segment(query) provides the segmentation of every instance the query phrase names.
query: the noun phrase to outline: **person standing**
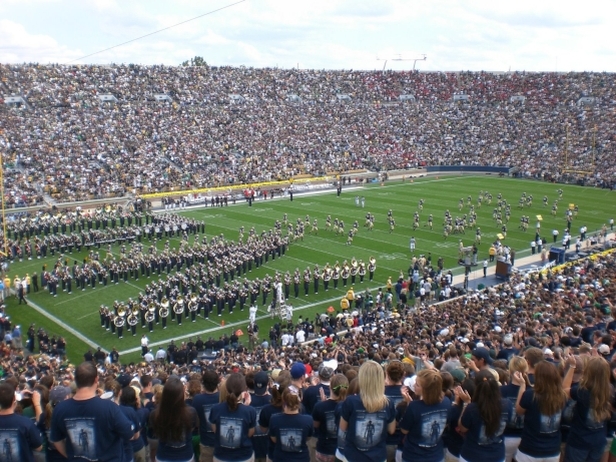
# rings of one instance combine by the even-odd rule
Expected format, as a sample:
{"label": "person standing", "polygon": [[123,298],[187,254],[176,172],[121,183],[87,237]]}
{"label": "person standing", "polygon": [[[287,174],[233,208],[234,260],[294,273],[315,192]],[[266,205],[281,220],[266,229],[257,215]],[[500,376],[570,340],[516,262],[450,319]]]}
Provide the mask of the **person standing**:
{"label": "person standing", "polygon": [[38,292],[39,291],[38,276],[37,272],[34,272],[32,275],[32,288],[34,293]]}
{"label": "person standing", "polygon": [[484,259],[483,264],[483,276],[484,278],[487,277],[488,263],[488,259]]}
{"label": "person standing", "polygon": [[150,415],[149,422],[158,441],[158,445],[156,453],[156,460],[165,461],[190,462],[194,461],[194,452],[192,444],[192,433],[198,426],[197,414],[194,408],[186,404],[185,399],[186,392],[182,381],[176,377],[170,377],[164,385],[160,402]]}
{"label": "person standing", "polygon": [[386,433],[393,434],[396,428],[395,414],[396,412],[393,404],[384,394],[385,384],[383,368],[373,360],[365,362],[360,368],[358,376],[359,394],[350,396],[345,400],[341,407],[339,428],[345,435],[344,455],[349,461],[362,462],[385,461],[387,457],[386,446]]}
{"label": "person standing", "polygon": [[15,408],[17,404],[17,398],[16,391],[12,384],[5,382],[0,384],[0,460],[7,461],[34,462],[34,458],[33,451],[41,451],[43,448],[43,441],[41,433],[32,420],[21,415],[15,414]]}
{"label": "person standing", "polygon": [[270,439],[274,444],[273,462],[293,461],[298,462],[311,462],[310,454],[308,450],[307,441],[313,432],[313,420],[311,415],[303,414],[300,412],[301,406],[301,402],[298,389],[294,386],[290,386],[282,393],[283,409],[283,413],[277,414],[272,416],[270,421],[269,430]]}
{"label": "person standing", "polygon": [[581,380],[578,387],[569,388],[569,395],[575,402],[573,417],[565,451],[565,461],[574,461],[583,460],[591,462],[598,462],[602,459],[606,443],[607,424],[611,416],[611,404],[612,388],[610,384],[610,378],[611,372],[609,363],[601,357],[590,357],[584,366]]}
{"label": "person standing", "polygon": [[[257,422],[263,408],[267,406],[271,403],[272,395],[268,392],[269,378],[268,374],[264,371],[260,371],[255,374],[253,379],[254,383],[254,392],[251,397],[250,406],[256,409],[257,415]],[[254,451],[255,462],[266,462],[269,444],[269,437],[268,432],[263,430],[260,426],[256,426],[255,433],[252,438],[252,442]]]}
{"label": "person standing", "polygon": [[215,436],[214,461],[245,462],[253,460],[254,453],[251,439],[255,432],[257,418],[255,409],[250,407],[251,396],[247,389],[245,378],[241,373],[232,373],[226,378],[225,385],[227,393],[226,400],[211,409],[209,420]]}
{"label": "person standing", "polygon": [[215,436],[212,430],[209,420],[209,416],[211,408],[219,403],[219,394],[218,390],[219,380],[218,374],[213,370],[206,369],[202,375],[202,383],[204,392],[195,396],[193,400],[192,406],[196,409],[199,420],[200,452],[199,462],[212,462],[215,442]]}
{"label": "person standing", "polygon": [[541,460],[547,462],[558,462],[560,458],[561,446],[561,435],[560,426],[562,413],[567,401],[567,394],[564,390],[570,388],[575,367],[568,358],[566,363],[570,365],[563,381],[556,366],[548,361],[541,361],[536,364],[534,371],[534,387],[527,389],[525,377],[519,372],[514,373],[512,383],[519,387],[515,408],[517,415],[524,415],[524,426],[519,447],[514,459],[518,461],[532,461]]}
{"label": "person standing", "polygon": [[102,461],[119,461],[123,459],[123,442],[138,438],[139,434],[131,423],[124,415],[116,404],[109,400],[103,400],[97,394],[99,384],[98,373],[95,365],[91,362],[84,362],[78,366],[75,372],[76,393],[72,398],[58,403],[53,412],[49,439],[60,453],[70,460],[79,459]]}
{"label": "person standing", "polygon": [[141,356],[143,357],[148,352],[149,346],[149,340],[145,333],[142,337],[141,340]]}
{"label": "person standing", "polygon": [[513,414],[512,402],[501,396],[499,384],[490,370],[484,370],[475,375],[476,388],[472,397],[460,387],[456,388],[456,397],[460,396],[463,403],[463,409],[459,421],[458,429],[465,437],[460,456],[460,460],[472,461],[477,460],[488,462],[500,462],[505,460],[505,447],[503,433]]}
{"label": "person standing", "polygon": [[442,392],[442,376],[437,370],[423,369],[417,375],[414,387],[415,396],[419,397],[411,402],[407,388],[403,390],[404,398],[409,404],[400,422],[400,428],[405,437],[403,443],[401,459],[405,461],[421,460],[428,462],[443,461],[444,446],[442,435],[445,430],[447,419],[451,406],[451,402]]}

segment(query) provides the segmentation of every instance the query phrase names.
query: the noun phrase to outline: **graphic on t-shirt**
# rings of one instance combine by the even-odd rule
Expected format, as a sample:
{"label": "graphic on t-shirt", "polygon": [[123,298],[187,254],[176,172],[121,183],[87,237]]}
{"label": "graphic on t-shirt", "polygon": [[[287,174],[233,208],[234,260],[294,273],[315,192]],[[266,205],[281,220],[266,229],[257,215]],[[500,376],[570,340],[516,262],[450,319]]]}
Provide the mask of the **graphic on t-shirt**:
{"label": "graphic on t-shirt", "polygon": [[239,448],[241,444],[241,439],[242,421],[238,419],[234,419],[225,417],[220,417],[220,444],[222,447],[233,448]]}
{"label": "graphic on t-shirt", "polygon": [[559,412],[550,416],[542,414],[540,416],[540,433],[554,433],[560,430],[561,412]]}
{"label": "graphic on t-shirt", "polygon": [[211,424],[209,419],[211,410],[213,406],[213,404],[208,404],[210,405],[204,405],[202,406],[203,412],[205,419],[205,424],[204,426],[207,432],[212,432]]}
{"label": "graphic on t-shirt", "polygon": [[[511,417],[507,425],[508,428],[513,429],[520,430],[524,428],[524,415],[519,415],[515,412],[511,412]],[[512,404],[513,408],[515,408],[517,397],[507,397]]]}
{"label": "graphic on t-shirt", "polygon": [[588,409],[587,412],[586,421],[586,425],[588,429],[593,430],[597,430],[603,427],[604,421],[598,421],[594,419],[592,413],[591,409]]}
{"label": "graphic on t-shirt", "polygon": [[18,430],[5,430],[0,433],[0,441],[2,446],[0,453],[0,460],[8,462],[21,462],[18,439]]}
{"label": "graphic on t-shirt", "polygon": [[342,450],[344,450],[346,444],[346,440],[347,432],[342,430],[338,427],[337,440],[337,447]]}
{"label": "graphic on t-shirt", "polygon": [[[255,434],[255,436],[261,436],[266,435],[269,433],[267,431],[263,431],[261,426],[260,425],[256,425]],[[263,408],[264,407],[260,407],[258,408],[254,408],[256,411],[256,422],[259,422],[260,414]]]}
{"label": "graphic on t-shirt", "polygon": [[94,419],[68,419],[66,422],[66,428],[73,450],[74,456],[94,460],[96,459],[96,445],[94,427]]}
{"label": "graphic on t-shirt", "polygon": [[421,447],[433,447],[438,444],[447,422],[447,410],[443,409],[444,410],[438,410],[431,412],[425,413],[421,415],[421,436],[418,445]]}
{"label": "graphic on t-shirt", "polygon": [[286,452],[301,452],[301,448],[303,433],[301,429],[280,429],[280,438],[282,450]]}
{"label": "graphic on t-shirt", "polygon": [[367,413],[364,411],[358,411],[357,416],[355,430],[355,444],[358,449],[364,451],[369,449],[379,444],[382,437],[384,425],[384,421],[386,417],[386,413],[382,411],[375,413]]}
{"label": "graphic on t-shirt", "polygon": [[337,436],[337,428],[335,420],[335,412],[333,411],[328,411],[330,412],[325,412],[325,420],[326,426],[327,438],[336,438]]}
{"label": "graphic on t-shirt", "polygon": [[485,432],[486,429],[484,424],[481,425],[479,434],[478,443],[480,445],[484,445],[497,444],[503,441],[501,437],[504,431],[507,424],[508,417],[508,413],[501,414],[501,419],[499,427],[494,435],[488,437]]}
{"label": "graphic on t-shirt", "polygon": [[563,410],[561,419],[563,424],[565,424],[570,425],[573,420],[575,408],[576,408],[576,401],[571,399],[570,398],[565,406],[564,410]]}

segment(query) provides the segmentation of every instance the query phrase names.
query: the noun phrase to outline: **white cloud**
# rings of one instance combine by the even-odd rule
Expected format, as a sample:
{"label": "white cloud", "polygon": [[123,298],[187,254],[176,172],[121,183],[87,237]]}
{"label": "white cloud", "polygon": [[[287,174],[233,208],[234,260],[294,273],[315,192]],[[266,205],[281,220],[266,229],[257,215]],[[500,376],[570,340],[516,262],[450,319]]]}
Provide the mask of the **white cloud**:
{"label": "white cloud", "polygon": [[[384,63],[376,57],[390,56],[417,57],[422,53],[429,55],[427,61],[416,63],[420,70],[508,70],[577,70],[616,71],[616,45],[612,37],[616,26],[616,3],[612,0],[594,0],[592,8],[555,0],[503,2],[488,0],[466,0],[462,2],[447,0],[314,0],[307,2],[272,0],[248,0],[238,5],[202,17],[162,32],[79,61],[83,63],[130,62],[148,64],[177,64],[198,54],[214,65],[268,66],[328,68],[381,69]],[[2,0],[0,4],[3,20],[0,24],[0,62],[63,62],[104,49],[206,13],[229,4],[234,0],[129,0]],[[411,69],[413,61],[389,61],[386,67],[394,69]]]}
{"label": "white cloud", "polygon": [[29,33],[23,25],[4,19],[0,19],[0,61],[5,63],[38,62],[43,64],[64,62],[69,59],[78,57],[81,53],[78,49],[71,49],[67,47],[59,45],[54,38],[43,34],[35,34]]}

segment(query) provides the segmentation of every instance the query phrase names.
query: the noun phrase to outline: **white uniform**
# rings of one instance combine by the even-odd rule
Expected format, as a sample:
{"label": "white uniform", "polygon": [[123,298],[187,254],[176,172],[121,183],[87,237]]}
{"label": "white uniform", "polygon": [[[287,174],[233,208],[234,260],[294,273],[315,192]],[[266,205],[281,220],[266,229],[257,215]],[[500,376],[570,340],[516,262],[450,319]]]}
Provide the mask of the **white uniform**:
{"label": "white uniform", "polygon": [[415,250],[416,246],[416,241],[414,237],[410,239],[410,250],[413,251]]}
{"label": "white uniform", "polygon": [[254,324],[256,320],[257,307],[256,305],[252,305],[249,309],[249,321]]}

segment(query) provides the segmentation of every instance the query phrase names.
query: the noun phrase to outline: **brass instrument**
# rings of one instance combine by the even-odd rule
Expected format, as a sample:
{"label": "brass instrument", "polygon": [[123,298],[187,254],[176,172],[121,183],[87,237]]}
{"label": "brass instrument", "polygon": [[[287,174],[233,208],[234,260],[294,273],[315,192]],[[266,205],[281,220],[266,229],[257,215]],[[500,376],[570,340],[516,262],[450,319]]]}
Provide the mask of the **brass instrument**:
{"label": "brass instrument", "polygon": [[125,305],[122,304],[118,307],[117,312],[117,316],[123,318],[126,314],[126,310],[127,312]]}
{"label": "brass instrument", "polygon": [[170,304],[167,298],[165,297],[163,297],[160,303],[163,308],[168,308]]}
{"label": "brass instrument", "polygon": [[132,309],[131,312],[131,316],[138,316],[140,311],[140,310],[139,306],[135,304]]}
{"label": "brass instrument", "polygon": [[178,296],[176,300],[176,302],[173,307],[174,312],[179,315],[183,314],[184,310],[184,300],[182,296]]}
{"label": "brass instrument", "polygon": [[154,302],[150,302],[148,305],[147,309],[149,313],[155,313],[156,309],[156,306]]}
{"label": "brass instrument", "polygon": [[376,259],[374,257],[370,257],[369,261],[371,265],[375,265],[376,263]]}
{"label": "brass instrument", "polygon": [[116,327],[123,327],[125,323],[125,318],[120,316],[116,316],[114,320],[114,323]]}
{"label": "brass instrument", "polygon": [[[149,323],[154,321],[155,317],[155,313],[151,311],[148,311],[145,315],[145,321]],[[161,312],[165,309],[161,307],[160,312]],[[162,317],[162,314],[161,315]]]}
{"label": "brass instrument", "polygon": [[[163,307],[159,309],[159,316],[162,318],[167,318],[169,315],[169,308],[164,306]],[[149,312],[147,313],[146,314],[146,320],[148,315],[149,314],[154,314],[150,312]]]}
{"label": "brass instrument", "polygon": [[193,293],[188,304],[188,309],[189,311],[194,312],[198,310],[198,301],[197,303],[198,297],[196,296],[197,295]]}
{"label": "brass instrument", "polygon": [[137,315],[133,314],[132,314],[128,316],[127,321],[127,322],[130,326],[134,326],[138,323],[138,319]]}

